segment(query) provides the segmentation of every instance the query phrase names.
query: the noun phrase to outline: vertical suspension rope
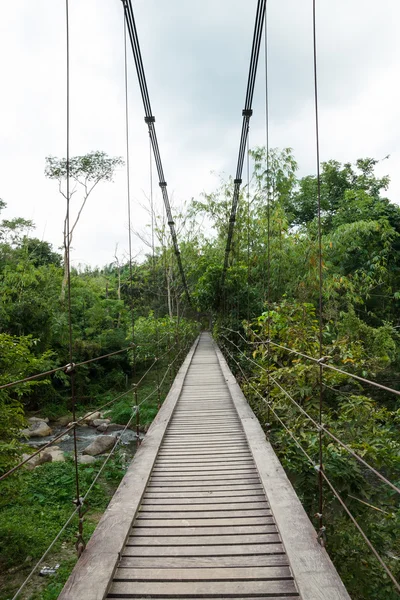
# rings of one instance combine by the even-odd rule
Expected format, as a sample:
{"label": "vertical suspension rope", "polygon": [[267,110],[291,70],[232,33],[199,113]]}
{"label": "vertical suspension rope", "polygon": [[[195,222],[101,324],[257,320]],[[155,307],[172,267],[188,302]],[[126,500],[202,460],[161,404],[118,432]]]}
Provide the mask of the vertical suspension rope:
{"label": "vertical suspension rope", "polygon": [[[69,352],[69,364],[65,372],[70,376],[71,399],[72,405],[72,420],[76,424],[76,391],[75,370],[73,360],[73,340],[72,319],[71,294],[70,241],[71,243],[70,227],[70,46],[69,23],[69,0],[66,0],[65,6],[66,26],[66,200],[67,204],[66,219],[66,247],[67,277],[67,298],[68,324],[69,336],[68,340]],[[74,461],[75,467],[75,480],[76,498],[74,502],[78,509],[79,524],[76,544],[76,548],[79,558],[85,547],[85,543],[83,539],[83,519],[82,502],[80,494],[80,488],[78,464],[77,432],[75,424],[73,430]]]}
{"label": "vertical suspension rope", "polygon": [[270,221],[270,185],[269,181],[270,175],[269,170],[270,166],[269,157],[269,105],[268,82],[268,22],[267,18],[268,4],[265,11],[264,36],[264,50],[265,72],[265,125],[266,147],[266,161],[267,183],[267,315],[267,368],[268,372],[267,379],[267,396],[268,400],[267,407],[267,426],[269,431],[270,425],[270,404],[271,400],[270,395],[270,360],[271,356],[270,333],[271,292],[271,261],[270,244],[271,240]]}
{"label": "vertical suspension rope", "polygon": [[136,428],[137,444],[140,445],[140,415],[137,394],[137,389],[135,384],[136,372],[136,355],[135,332],[134,298],[133,281],[132,241],[131,210],[131,197],[130,174],[130,154],[129,131],[129,116],[128,93],[128,72],[127,49],[127,30],[125,18],[123,12],[124,28],[124,76],[125,98],[125,116],[126,168],[127,204],[128,233],[129,269],[129,283],[130,305],[132,336],[132,381],[134,385],[133,398],[135,404],[136,420]]}
{"label": "vertical suspension rope", "polygon": [[[314,79],[314,99],[315,121],[316,160],[317,172],[317,206],[318,228],[318,261],[319,269],[318,273],[319,311],[319,358],[321,361],[323,354],[323,283],[322,260],[322,236],[321,213],[321,188],[320,165],[319,124],[318,95],[317,64],[317,45],[316,22],[316,0],[313,0],[313,57]],[[318,477],[319,499],[319,510],[318,514],[319,528],[318,540],[323,546],[325,528],[323,524],[323,471],[322,424],[323,394],[323,368],[320,361],[319,368],[319,430],[319,454]]]}
{"label": "vertical suspension rope", "polygon": [[[157,287],[155,257],[155,247],[154,224],[154,208],[153,185],[153,174],[152,151],[152,143],[150,133],[149,136],[149,167],[150,189],[150,200],[151,222],[151,236],[152,258],[153,284],[155,290]],[[160,342],[158,318],[158,308],[156,307],[155,315],[156,323],[157,362],[156,366],[157,390],[158,409],[160,408],[161,402],[160,377],[160,371],[159,373],[160,365],[159,361],[160,353]],[[159,295],[155,294],[155,297],[159,299]]]}
{"label": "vertical suspension rope", "polygon": [[247,158],[246,162],[247,180],[247,321],[250,322],[250,291],[249,287],[250,285],[250,152],[249,133],[250,125],[248,122],[247,147]]}

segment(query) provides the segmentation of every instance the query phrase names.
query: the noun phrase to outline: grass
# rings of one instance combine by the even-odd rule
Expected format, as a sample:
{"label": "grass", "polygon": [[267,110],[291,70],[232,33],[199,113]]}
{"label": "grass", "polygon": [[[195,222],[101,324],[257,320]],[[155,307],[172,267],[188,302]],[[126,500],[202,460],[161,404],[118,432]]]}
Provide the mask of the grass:
{"label": "grass", "polygon": [[[75,487],[75,468],[72,460],[68,460],[64,463],[47,463],[30,472],[24,471],[8,481],[2,492],[0,500],[0,571],[2,575],[0,579],[0,600],[8,600],[55,537],[74,509],[73,500],[76,496]],[[33,579],[34,586],[27,589],[28,596],[20,596],[37,600],[50,600],[57,597],[76,560],[75,552],[66,552],[65,548],[74,549],[77,527],[76,517],[66,529],[59,541],[46,559],[44,564],[62,563],[55,577],[41,579],[37,574]],[[94,486],[89,498],[90,508],[85,517],[85,536],[86,542],[96,526],[98,517],[105,509],[114,491],[124,474],[118,455],[108,462],[98,483]],[[100,460],[98,465],[79,465],[79,474],[81,486],[81,493],[85,493],[101,465]]]}

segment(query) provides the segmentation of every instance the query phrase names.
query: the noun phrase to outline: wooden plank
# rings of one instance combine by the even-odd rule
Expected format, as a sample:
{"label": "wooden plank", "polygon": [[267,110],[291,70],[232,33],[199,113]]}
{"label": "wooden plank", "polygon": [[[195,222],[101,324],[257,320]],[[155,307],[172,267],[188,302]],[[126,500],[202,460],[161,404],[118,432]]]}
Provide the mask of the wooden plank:
{"label": "wooden plank", "polygon": [[248,465],[246,464],[253,465],[255,464],[250,456],[222,458],[218,456],[211,458],[201,458],[197,459],[189,458],[180,458],[176,457],[172,454],[169,458],[158,458],[155,464],[158,466],[172,466],[176,465],[180,466],[191,465],[195,466],[200,465],[210,466],[217,465]]}
{"label": "wooden plank", "polygon": [[142,546],[184,546],[188,547],[192,546],[217,545],[231,545],[235,544],[240,545],[253,544],[257,544],[281,542],[280,536],[276,533],[262,533],[242,534],[241,533],[229,535],[218,535],[218,538],[214,535],[190,536],[179,535],[177,536],[161,536],[157,537],[151,536],[139,536],[133,535],[128,537],[127,545]]}
{"label": "wooden plank", "polygon": [[203,516],[194,516],[186,514],[182,516],[178,516],[165,518],[157,516],[142,518],[140,512],[138,517],[135,521],[134,528],[151,527],[157,527],[162,528],[182,526],[189,527],[193,527],[202,526],[206,527],[225,526],[254,525],[273,525],[275,520],[269,515],[263,514],[260,516],[239,516],[227,515],[225,518],[220,515]]}
{"label": "wooden plank", "polygon": [[176,473],[175,474],[169,473],[152,475],[151,480],[152,485],[159,483],[164,484],[169,482],[173,483],[188,484],[194,483],[196,486],[200,483],[207,482],[215,483],[217,485],[223,485],[227,482],[250,482],[259,481],[258,471],[250,471],[249,472],[233,474],[235,473],[218,474],[214,475],[210,472],[205,474],[201,474],[187,475]]}
{"label": "wooden plank", "polygon": [[166,493],[164,492],[184,493],[185,496],[189,496],[189,492],[205,492],[216,495],[217,491],[225,492],[245,490],[247,491],[252,490],[258,490],[259,493],[263,489],[261,484],[249,483],[230,483],[229,485],[223,484],[214,484],[208,485],[203,483],[203,485],[188,485],[184,483],[172,485],[170,484],[152,484],[151,481],[147,488],[147,491]]}
{"label": "wooden plank", "polygon": [[195,467],[191,468],[175,466],[169,468],[156,465],[152,472],[152,476],[156,477],[161,475],[183,477],[194,475],[200,476],[209,475],[215,475],[220,476],[226,474],[230,474],[234,475],[241,474],[251,474],[258,473],[258,471],[250,466],[241,467],[232,465],[231,467],[223,466]]}
{"label": "wooden plank", "polygon": [[199,545],[188,547],[180,545],[176,546],[164,546],[160,547],[159,545],[135,546],[128,545],[123,548],[123,556],[135,556],[146,557],[150,556],[167,557],[202,557],[241,556],[253,556],[262,557],[284,553],[283,545],[278,541],[274,543],[252,544],[240,545],[236,544],[214,545]]}
{"label": "wooden plank", "polygon": [[184,503],[189,503],[197,501],[203,503],[208,502],[223,503],[227,501],[232,502],[238,502],[265,499],[261,485],[249,489],[239,490],[214,490],[182,492],[178,491],[166,492],[156,492],[147,488],[146,493],[143,500],[150,503],[154,500],[165,500],[166,503],[178,501],[179,504]]}
{"label": "wooden plank", "polygon": [[[176,505],[168,507],[164,510],[160,505],[150,506],[142,503],[137,519],[142,520],[157,518],[162,519],[171,519],[202,518],[206,519],[213,518],[224,518],[265,517],[271,517],[271,512],[266,502],[262,504],[254,504],[247,508],[243,508],[246,504],[230,504],[214,505],[200,504],[186,506],[184,511],[181,505]],[[213,510],[212,506],[217,506],[218,508]],[[154,516],[156,514],[161,516]]]}
{"label": "wooden plank", "polygon": [[215,526],[211,525],[207,526],[203,525],[193,526],[188,523],[187,525],[183,524],[169,527],[151,527],[135,525],[131,531],[131,537],[144,538],[148,537],[152,539],[156,537],[159,539],[165,537],[178,537],[185,538],[188,536],[194,536],[200,538],[204,537],[211,538],[215,541],[217,536],[254,535],[273,535],[277,533],[276,525],[223,525]]}
{"label": "wooden plank", "polygon": [[220,556],[202,556],[190,557],[182,556],[168,557],[164,556],[160,557],[148,556],[144,557],[140,555],[134,556],[125,556],[120,559],[119,567],[138,568],[139,567],[143,568],[150,567],[160,569],[174,568],[205,567],[213,567],[217,563],[219,568],[230,567],[276,566],[288,566],[288,560],[285,553],[268,555],[264,554],[252,555]]}
{"label": "wooden plank", "polygon": [[262,496],[253,498],[253,502],[246,499],[242,502],[225,499],[217,504],[216,499],[198,499],[194,501],[193,499],[185,499],[184,503],[181,499],[163,499],[155,498],[142,500],[140,514],[151,513],[155,511],[169,512],[173,509],[180,512],[207,511],[212,511],[217,514],[219,512],[240,511],[244,512],[256,509],[261,509],[270,513],[269,505]]}
{"label": "wooden plank", "polygon": [[260,594],[267,598],[273,594],[295,594],[297,590],[292,580],[270,581],[272,580],[260,581],[236,581],[232,586],[232,582],[217,581],[205,582],[207,581],[195,582],[164,582],[160,583],[154,582],[137,582],[133,585],[128,582],[114,581],[112,588],[112,592],[108,593],[108,598],[118,598],[118,594],[126,598],[134,597],[171,596],[187,596],[192,597],[196,595],[202,596],[207,595],[214,597],[219,594],[231,596],[234,589],[235,596]]}
{"label": "wooden plank", "polygon": [[229,567],[222,568],[214,567],[210,567],[198,568],[194,567],[185,569],[179,568],[160,569],[148,568],[135,568],[119,567],[114,576],[114,581],[126,581],[131,580],[135,582],[165,582],[176,581],[180,582],[189,581],[194,582],[207,581],[234,581],[235,583],[239,580],[263,581],[285,579],[292,580],[290,569],[286,566],[280,566],[272,565],[270,566],[259,566],[246,568],[240,567],[233,568]]}

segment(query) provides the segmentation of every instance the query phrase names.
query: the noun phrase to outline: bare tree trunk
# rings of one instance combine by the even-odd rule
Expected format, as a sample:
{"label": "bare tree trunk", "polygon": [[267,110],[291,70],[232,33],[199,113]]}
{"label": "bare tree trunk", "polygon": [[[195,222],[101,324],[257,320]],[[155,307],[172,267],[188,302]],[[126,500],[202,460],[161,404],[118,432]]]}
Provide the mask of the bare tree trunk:
{"label": "bare tree trunk", "polygon": [[64,271],[61,289],[60,298],[61,303],[63,304],[65,300],[65,292],[68,280],[68,274],[69,270],[68,263],[69,258],[68,254],[67,231],[66,232],[67,226],[67,217],[65,217],[64,222],[64,234],[63,238],[64,254]]}
{"label": "bare tree trunk", "polygon": [[171,285],[171,271],[169,266],[168,265],[166,273],[167,285],[167,291],[168,305],[169,317],[172,318],[173,314],[172,302]]}
{"label": "bare tree trunk", "polygon": [[[118,277],[118,281],[117,294],[118,300],[121,300],[121,269],[119,260],[117,255],[118,245],[117,243],[115,250],[115,255],[114,255],[116,262]],[[117,328],[121,327],[120,326],[121,314],[120,310],[118,314],[117,324]]]}

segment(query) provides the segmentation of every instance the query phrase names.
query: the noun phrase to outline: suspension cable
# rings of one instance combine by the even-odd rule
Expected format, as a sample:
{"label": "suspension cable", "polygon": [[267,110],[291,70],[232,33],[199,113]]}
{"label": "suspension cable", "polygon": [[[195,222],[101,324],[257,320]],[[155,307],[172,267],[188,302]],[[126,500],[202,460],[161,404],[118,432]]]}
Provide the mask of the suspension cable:
{"label": "suspension cable", "polygon": [[125,18],[130,38],[135,63],[145,112],[145,121],[148,126],[149,134],[153,150],[156,165],[159,177],[159,183],[162,193],[172,240],[175,253],[182,282],[189,305],[191,305],[191,300],[186,278],[184,271],[178,243],[176,231],[167,190],[167,185],[164,174],[155,127],[155,118],[152,112],[145,74],[139,42],[131,0],[122,0],[124,9]]}
{"label": "suspension cable", "polygon": [[[270,224],[271,220],[270,175],[269,139],[269,93],[268,86],[269,82],[268,71],[268,10],[266,6],[265,15],[264,47],[265,77],[265,127],[266,149],[267,192],[267,315],[267,331],[268,339],[270,339],[271,299],[271,252],[270,248],[271,242],[271,228]],[[267,347],[267,367],[268,371],[267,382],[267,393],[268,401],[267,418],[269,424],[270,416],[270,364],[270,346]]]}
{"label": "suspension cable", "polygon": [[250,282],[250,141],[250,137],[248,134],[247,141],[247,150],[246,165],[247,187],[247,320],[250,321],[250,288],[249,290]]}
{"label": "suspension cable", "polygon": [[[132,244],[131,205],[130,182],[130,155],[129,132],[129,117],[128,94],[128,77],[127,44],[127,27],[125,17],[124,20],[124,73],[125,95],[125,123],[126,145],[127,169],[127,205],[128,227],[129,263],[129,277],[130,299],[130,310],[131,316],[132,338],[133,353],[132,360],[132,381],[134,382],[136,375],[136,360],[135,333],[134,295],[133,286]],[[140,421],[139,412],[137,408],[137,385],[132,386],[133,396],[133,400],[136,406],[136,428],[137,442],[139,445],[140,441],[139,433],[140,431]]]}
{"label": "suspension cable", "polygon": [[237,209],[242,178],[243,167],[249,128],[249,122],[253,113],[252,108],[252,103],[259,56],[266,5],[266,0],[258,0],[255,22],[252,47],[245,103],[242,113],[243,118],[237,165],[230,216],[224,262],[221,281],[223,289],[225,283],[226,273],[228,266],[234,227],[236,220]]}
{"label": "suspension cable", "polygon": [[323,518],[322,514],[323,506],[323,448],[322,439],[323,431],[321,427],[322,423],[323,397],[323,368],[321,362],[323,354],[323,285],[322,254],[322,236],[321,213],[321,186],[320,163],[319,126],[318,95],[317,64],[317,43],[316,20],[316,0],[313,0],[313,56],[314,78],[314,94],[315,128],[316,159],[317,175],[317,211],[318,233],[318,284],[319,306],[319,335],[318,339],[319,347],[319,434],[319,469],[318,473],[319,489],[319,511],[318,516],[320,529],[322,532],[323,522]]}
{"label": "suspension cable", "polygon": [[[72,420],[74,424],[76,423],[76,385],[75,376],[76,372],[73,366],[73,341],[72,318],[71,293],[71,263],[70,259],[71,249],[70,214],[70,103],[70,46],[69,23],[69,0],[65,0],[66,34],[66,201],[67,205],[66,216],[66,242],[64,239],[64,244],[66,247],[67,289],[68,334],[68,349],[71,368],[66,371],[70,378],[70,382],[72,409]],[[76,425],[72,428],[73,434],[73,448],[76,498],[74,502],[77,508],[79,520],[76,548],[78,553],[78,558],[81,555],[85,547],[85,543],[83,539],[83,521],[82,504],[80,494],[80,488],[78,464],[78,457],[77,434]]]}

